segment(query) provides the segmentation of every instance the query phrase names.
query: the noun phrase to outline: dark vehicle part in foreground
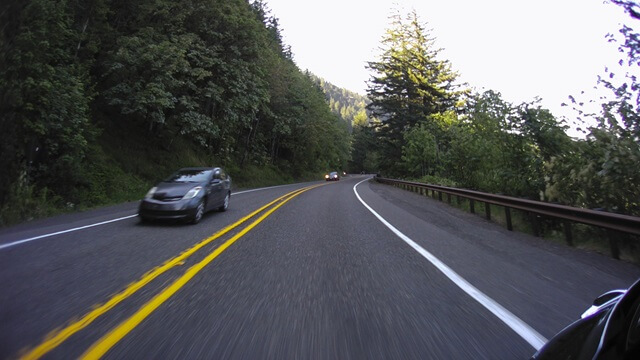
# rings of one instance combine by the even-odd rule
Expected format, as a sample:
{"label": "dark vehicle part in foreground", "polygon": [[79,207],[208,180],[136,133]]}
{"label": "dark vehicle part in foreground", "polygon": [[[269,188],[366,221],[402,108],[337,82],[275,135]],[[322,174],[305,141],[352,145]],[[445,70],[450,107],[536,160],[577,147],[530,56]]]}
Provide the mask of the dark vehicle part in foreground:
{"label": "dark vehicle part in foreground", "polygon": [[548,359],[640,359],[640,279],[627,290],[616,290],[610,291],[598,297],[590,308],[582,314],[581,319],[568,326],[545,344],[531,359],[539,360]]}
{"label": "dark vehicle part in foreground", "polygon": [[140,204],[138,215],[142,221],[157,219],[177,219],[189,221],[194,224],[198,223],[206,212],[216,209],[223,212],[228,209],[231,193],[231,178],[219,167],[208,168],[201,167],[197,168],[182,168],[163,181],[151,188]]}
{"label": "dark vehicle part in foreground", "polygon": [[332,172],[330,173],[325,175],[325,180],[328,181],[338,181],[340,178],[337,172]]}

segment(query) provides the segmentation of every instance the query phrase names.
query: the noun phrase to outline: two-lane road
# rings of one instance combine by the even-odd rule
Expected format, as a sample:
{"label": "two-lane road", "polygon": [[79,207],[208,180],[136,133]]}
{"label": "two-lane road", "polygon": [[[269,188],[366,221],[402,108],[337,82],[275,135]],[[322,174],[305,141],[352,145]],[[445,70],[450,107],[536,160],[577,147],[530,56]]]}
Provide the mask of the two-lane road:
{"label": "two-lane road", "polygon": [[539,344],[573,321],[600,292],[628,286],[640,276],[636,266],[548,243],[525,235],[509,232],[478,217],[455,210],[426,197],[368,181],[366,176],[353,176],[334,183],[306,183],[234,193],[228,212],[208,214],[199,225],[161,224],[141,225],[134,216],[136,204],[125,204],[82,214],[67,215],[1,231],[0,236],[0,357],[55,358],[89,357],[124,358],[361,358],[465,359],[528,358]]}

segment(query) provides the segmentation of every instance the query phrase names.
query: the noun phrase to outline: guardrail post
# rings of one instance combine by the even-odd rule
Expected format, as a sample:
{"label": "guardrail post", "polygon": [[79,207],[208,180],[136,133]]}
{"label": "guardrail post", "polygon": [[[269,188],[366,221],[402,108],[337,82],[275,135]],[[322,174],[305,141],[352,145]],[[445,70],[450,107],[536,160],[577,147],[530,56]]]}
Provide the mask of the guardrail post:
{"label": "guardrail post", "polygon": [[511,215],[510,209],[509,207],[505,207],[505,213],[507,229],[510,231],[514,231],[513,230]]}
{"label": "guardrail post", "polygon": [[533,236],[544,237],[545,225],[544,221],[547,217],[554,220],[553,224],[562,225],[566,241],[569,246],[575,246],[572,232],[574,222],[582,223],[593,226],[605,228],[610,249],[611,255],[614,259],[619,259],[621,255],[620,247],[626,244],[627,236],[632,234],[636,236],[640,235],[640,218],[622,214],[610,214],[596,213],[606,209],[581,209],[559,204],[550,204],[538,201],[533,201],[500,195],[483,193],[476,191],[443,187],[432,187],[427,184],[410,183],[399,180],[384,179],[378,176],[375,180],[381,183],[392,185],[398,188],[408,189],[415,192],[436,198],[436,191],[438,191],[438,200],[443,201],[443,193],[447,194],[447,201],[450,205],[455,194],[458,208],[463,208],[464,201],[469,201],[469,211],[475,215],[475,201],[484,202],[486,219],[491,221],[491,203],[504,207],[507,230],[514,231],[511,213],[511,206],[521,211],[524,217],[528,217],[532,227]]}
{"label": "guardrail post", "polygon": [[531,219],[533,235],[536,237],[540,237],[541,236],[540,229],[540,225],[538,217],[538,215],[534,213],[529,213],[529,215]]}
{"label": "guardrail post", "polygon": [[618,243],[618,238],[619,234],[615,231],[611,230],[607,230],[607,235],[608,235],[611,252],[612,257],[615,259],[619,260],[620,258],[620,253]]}
{"label": "guardrail post", "polygon": [[572,247],[574,246],[572,234],[572,227],[571,222],[564,220],[566,221],[563,221],[564,232],[565,234],[565,239],[568,245]]}

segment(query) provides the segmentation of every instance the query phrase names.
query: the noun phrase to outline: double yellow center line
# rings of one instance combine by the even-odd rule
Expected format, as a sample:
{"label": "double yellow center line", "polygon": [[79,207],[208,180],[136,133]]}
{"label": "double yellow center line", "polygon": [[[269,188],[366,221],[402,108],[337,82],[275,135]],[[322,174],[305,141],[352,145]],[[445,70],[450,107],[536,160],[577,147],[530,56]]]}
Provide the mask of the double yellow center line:
{"label": "double yellow center line", "polygon": [[256,210],[232,224],[226,227],[180,254],[146,273],[138,280],[130,284],[122,291],[114,295],[106,302],[95,307],[88,313],[78,320],[71,323],[62,329],[54,331],[48,335],[42,343],[24,354],[21,359],[38,359],[57,347],[71,336],[89,325],[95,320],[132,295],[159,276],[174,267],[183,264],[185,260],[202,248],[236,228],[266,209],[271,208],[196,264],[192,266],[180,277],[145,304],[133,315],[121,323],[97,341],[83,354],[81,358],[92,359],[99,358],[125,336],[155,310],[179,290],[198,273],[236,241],[247,233],[287,202],[304,192],[324,184],[307,187],[293,191],[274,200]]}

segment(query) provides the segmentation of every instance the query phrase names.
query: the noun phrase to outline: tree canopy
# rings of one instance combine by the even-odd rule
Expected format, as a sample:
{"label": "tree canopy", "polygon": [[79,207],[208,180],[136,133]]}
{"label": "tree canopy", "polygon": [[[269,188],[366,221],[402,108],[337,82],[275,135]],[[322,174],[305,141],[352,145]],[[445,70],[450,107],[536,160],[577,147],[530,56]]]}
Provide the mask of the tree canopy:
{"label": "tree canopy", "polygon": [[[627,24],[620,29],[621,39],[610,35],[610,41],[619,41],[620,65],[626,65],[628,70],[625,74],[615,74],[610,66],[597,84],[611,93],[609,99],[602,100],[600,113],[594,116],[596,127],[586,122],[588,115],[574,98],[570,97],[577,109],[576,117],[587,130],[585,138],[572,138],[567,135],[565,120],[556,118],[549,110],[541,107],[539,99],[515,105],[503,99],[500,93],[490,90],[472,93],[456,84],[457,75],[448,62],[438,58],[439,50],[415,12],[402,15],[397,11],[391,16],[389,28],[383,38],[380,58],[367,65],[373,73],[368,90],[370,101],[368,108],[379,122],[354,128],[352,171],[373,171],[388,176],[410,178],[435,183],[579,206],[640,215],[640,120],[640,86],[637,81],[637,70],[640,63],[640,36]],[[626,11],[634,22],[638,20],[638,4],[632,1],[612,0]]]}
{"label": "tree canopy", "polygon": [[404,132],[421,122],[433,130],[437,127],[432,116],[453,109],[460,94],[455,83],[457,75],[451,68],[449,61],[438,59],[439,49],[435,48],[435,40],[418,17],[414,10],[405,16],[396,11],[390,18],[391,24],[382,41],[381,54],[379,60],[367,63],[373,74],[368,84],[367,92],[371,102],[366,107],[380,121],[377,134],[386,155],[380,159],[382,168],[391,173],[400,173],[397,160],[401,155]]}
{"label": "tree canopy", "polygon": [[30,0],[5,2],[0,8],[2,58],[0,62],[0,124],[3,130],[0,145],[0,203],[5,204],[0,214],[10,214],[27,194],[31,198],[43,195],[56,206],[92,203],[88,199],[108,201],[111,193],[119,189],[102,174],[115,172],[133,181],[153,181],[176,166],[209,165],[217,164],[230,167],[241,180],[246,167],[271,168],[290,177],[322,172],[329,168],[345,168],[349,158],[349,138],[347,125],[333,114],[320,88],[309,74],[301,71],[293,62],[291,50],[282,40],[277,19],[262,0],[192,0],[180,2],[165,0],[64,0],[60,1]]}

